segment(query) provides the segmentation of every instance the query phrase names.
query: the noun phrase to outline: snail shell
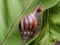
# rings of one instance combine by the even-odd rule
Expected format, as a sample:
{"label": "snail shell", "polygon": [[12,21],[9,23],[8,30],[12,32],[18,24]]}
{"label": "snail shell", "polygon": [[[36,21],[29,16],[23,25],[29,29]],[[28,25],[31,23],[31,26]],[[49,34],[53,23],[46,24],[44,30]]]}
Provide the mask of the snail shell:
{"label": "snail shell", "polygon": [[22,39],[24,42],[25,43],[29,37],[32,37],[37,34],[37,33],[39,29],[37,28],[40,28],[40,21],[41,23],[40,18],[40,13],[38,13],[42,10],[41,9],[40,5],[36,7],[34,11],[22,19],[20,23],[19,24],[19,28],[21,33]]}

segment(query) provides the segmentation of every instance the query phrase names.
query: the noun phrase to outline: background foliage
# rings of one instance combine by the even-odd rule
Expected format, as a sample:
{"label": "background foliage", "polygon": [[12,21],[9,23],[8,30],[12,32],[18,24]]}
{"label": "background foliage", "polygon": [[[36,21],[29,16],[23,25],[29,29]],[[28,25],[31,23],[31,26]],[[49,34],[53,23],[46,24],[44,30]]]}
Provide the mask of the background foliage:
{"label": "background foliage", "polygon": [[[18,24],[23,17],[31,12],[32,12],[32,9],[33,11],[35,7],[40,4],[42,7],[42,27],[41,32],[37,34],[34,38],[29,39],[25,45],[53,45],[57,42],[55,41],[60,41],[60,35],[59,37],[60,33],[60,1],[58,0],[0,0],[0,44],[3,45],[24,45],[22,41],[18,27]],[[7,35],[9,36],[6,36]],[[5,39],[7,40],[4,40]]]}

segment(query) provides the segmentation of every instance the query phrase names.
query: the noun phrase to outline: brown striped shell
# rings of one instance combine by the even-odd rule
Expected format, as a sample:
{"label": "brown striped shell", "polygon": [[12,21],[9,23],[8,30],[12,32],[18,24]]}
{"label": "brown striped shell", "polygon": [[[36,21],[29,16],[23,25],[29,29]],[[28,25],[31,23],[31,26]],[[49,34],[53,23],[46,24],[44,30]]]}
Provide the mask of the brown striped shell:
{"label": "brown striped shell", "polygon": [[41,21],[40,18],[40,13],[38,13],[42,10],[41,9],[40,5],[36,7],[34,11],[22,19],[20,23],[19,22],[19,27],[21,34],[22,38],[24,42],[25,43],[29,37],[33,37],[36,33],[37,35],[37,32],[40,30],[37,28],[40,28]]}

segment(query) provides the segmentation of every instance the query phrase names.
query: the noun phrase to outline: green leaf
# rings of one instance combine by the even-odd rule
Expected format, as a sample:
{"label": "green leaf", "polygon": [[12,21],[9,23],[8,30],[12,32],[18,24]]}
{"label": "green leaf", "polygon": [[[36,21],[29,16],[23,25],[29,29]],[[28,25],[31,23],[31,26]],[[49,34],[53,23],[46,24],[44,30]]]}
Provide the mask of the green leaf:
{"label": "green leaf", "polygon": [[[59,27],[60,27],[59,25],[60,23],[59,24],[57,23],[58,25],[55,25],[56,22],[60,22],[59,20],[60,18],[59,17],[60,17],[60,7],[59,7],[60,6],[59,3],[55,6],[49,9],[46,9],[49,10],[48,12],[45,11],[46,13],[43,12],[44,15],[43,15],[43,24],[42,25],[44,26],[44,25],[47,25],[45,27],[47,27],[44,31],[41,31],[41,33],[39,34],[39,36],[36,38],[36,40],[34,40],[34,42],[32,43],[33,45],[37,45],[40,44],[40,45],[45,45],[45,41],[44,40],[45,37],[44,36],[46,36],[48,34],[44,35],[45,34],[44,31],[46,32],[46,30],[49,32],[49,36],[48,35],[46,40],[48,39],[48,37],[49,37],[49,41],[51,37],[50,37],[50,34],[52,36],[53,40],[55,40],[51,45],[53,45],[53,43],[55,43],[56,42],[56,39],[60,40],[60,36],[59,36],[60,30]],[[46,41],[47,42],[46,45],[50,45],[51,42]],[[41,40],[43,41],[42,44],[41,44]],[[53,21],[56,21],[56,22],[52,23]],[[55,28],[58,28],[58,29],[56,29],[56,31],[55,31]],[[52,30],[53,27],[54,30]],[[53,34],[52,34],[52,31],[53,31]],[[47,22],[46,20],[48,20]],[[51,34],[50,31],[51,31]],[[45,18],[45,17],[47,17]],[[50,20],[50,19],[52,19]],[[50,28],[50,27],[52,27]],[[59,31],[57,32],[57,31]],[[41,35],[43,35],[41,36]],[[58,37],[56,38],[56,37]],[[55,17],[54,17],[55,16]],[[46,19],[47,18],[47,19]],[[53,19],[54,19],[54,20]],[[56,26],[56,27],[55,26]],[[54,27],[55,27],[55,28]],[[43,28],[44,29],[44,28]],[[48,28],[49,28],[49,29]],[[49,31],[48,31],[49,30]],[[39,41],[40,41],[40,42]],[[48,44],[47,44],[48,43]]]}
{"label": "green leaf", "polygon": [[[49,0],[31,0],[31,3],[30,3],[30,0],[0,0],[0,45],[2,43],[3,45],[24,45],[21,38],[21,39],[20,32],[19,33],[18,24],[23,17],[33,11],[35,7],[40,4],[42,6],[42,11],[46,10],[47,9],[51,7],[52,7],[57,4],[56,3],[58,3],[59,2],[59,0],[50,0],[50,1]],[[36,37],[32,38],[32,40],[30,40],[26,43],[27,45],[29,44],[37,38],[37,35],[39,35],[37,34]],[[23,11],[24,7],[25,7],[25,10]],[[42,36],[44,36],[43,33],[42,33]],[[21,14],[22,11],[24,12]],[[29,5],[28,3],[30,3]],[[21,14],[20,16],[19,14]],[[42,32],[44,32],[44,30]],[[4,40],[5,38],[6,40]],[[6,35],[8,35],[6,36]],[[26,6],[27,5],[27,6]],[[19,17],[19,18],[18,17]],[[18,18],[18,19],[17,18]],[[17,19],[17,20],[16,19]],[[44,26],[44,25],[43,25]],[[42,39],[43,40],[43,39]],[[40,40],[39,40],[40,41]],[[3,41],[3,42],[2,42]]]}
{"label": "green leaf", "polygon": [[50,9],[50,17],[49,15],[50,19],[50,25],[49,23],[50,27],[50,35],[51,39],[49,40],[54,40],[53,44],[55,41],[60,41],[60,35],[59,37],[60,33],[60,0],[59,3],[55,6],[51,8]]}

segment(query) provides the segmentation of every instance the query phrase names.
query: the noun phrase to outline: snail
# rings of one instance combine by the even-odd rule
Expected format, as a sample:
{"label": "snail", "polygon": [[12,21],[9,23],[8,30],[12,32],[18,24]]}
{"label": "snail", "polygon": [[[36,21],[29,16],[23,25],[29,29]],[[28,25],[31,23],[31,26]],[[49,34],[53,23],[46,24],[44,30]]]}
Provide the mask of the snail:
{"label": "snail", "polygon": [[41,7],[42,6],[38,5],[33,12],[24,17],[19,24],[19,28],[22,39],[24,43],[26,42],[29,37],[33,37],[35,34],[37,30],[40,30],[38,29],[40,25],[40,20],[39,22],[40,18]]}

